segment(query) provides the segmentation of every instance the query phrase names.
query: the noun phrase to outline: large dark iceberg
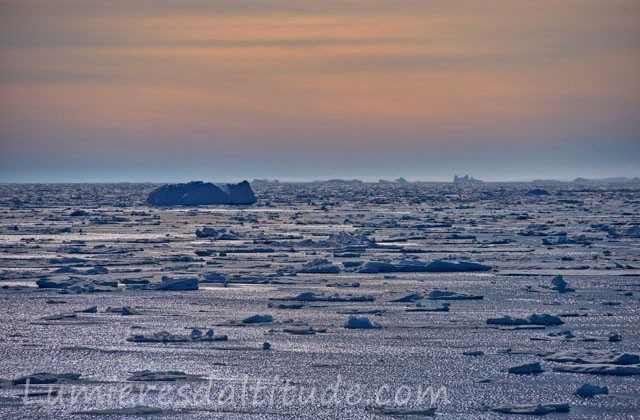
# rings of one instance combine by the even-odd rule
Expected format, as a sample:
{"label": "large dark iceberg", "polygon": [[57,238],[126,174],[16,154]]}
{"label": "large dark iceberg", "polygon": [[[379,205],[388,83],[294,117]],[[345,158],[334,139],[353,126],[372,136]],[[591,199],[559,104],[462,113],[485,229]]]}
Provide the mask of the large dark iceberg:
{"label": "large dark iceberg", "polygon": [[149,194],[147,201],[148,205],[163,206],[189,206],[215,204],[232,204],[237,205],[248,204],[252,204],[256,202],[256,198],[249,182],[245,181],[238,184],[230,184],[218,186],[208,182],[197,181],[193,181],[185,184],[179,184],[165,185],[156,189]]}

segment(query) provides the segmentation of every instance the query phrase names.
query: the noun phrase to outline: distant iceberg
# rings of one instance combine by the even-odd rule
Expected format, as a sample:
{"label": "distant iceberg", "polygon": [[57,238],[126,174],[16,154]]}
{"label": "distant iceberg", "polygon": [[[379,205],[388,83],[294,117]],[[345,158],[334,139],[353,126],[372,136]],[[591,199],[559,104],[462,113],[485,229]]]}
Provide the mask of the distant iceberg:
{"label": "distant iceberg", "polygon": [[471,176],[467,175],[460,177],[456,175],[454,177],[453,183],[456,184],[471,184],[482,183],[483,181],[476,179]]}
{"label": "distant iceberg", "polygon": [[252,204],[256,202],[256,198],[249,182],[245,181],[238,184],[230,184],[219,186],[213,184],[200,181],[194,181],[184,184],[179,184],[165,185],[156,189],[149,194],[147,201],[148,205],[163,206],[189,206],[215,204],[232,204],[237,205],[248,204]]}

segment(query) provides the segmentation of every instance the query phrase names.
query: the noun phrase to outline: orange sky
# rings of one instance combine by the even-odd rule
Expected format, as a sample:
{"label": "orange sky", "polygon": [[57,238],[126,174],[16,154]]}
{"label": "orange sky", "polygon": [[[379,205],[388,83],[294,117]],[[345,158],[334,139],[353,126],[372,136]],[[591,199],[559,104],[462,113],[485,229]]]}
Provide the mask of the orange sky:
{"label": "orange sky", "polygon": [[[554,176],[571,176],[591,164],[601,173],[638,175],[640,167],[640,82],[640,0],[494,1],[212,1],[0,0],[0,164],[5,165],[0,178],[45,177],[58,166],[78,166],[78,172],[66,175],[75,179],[91,167],[101,169],[90,176],[109,178],[120,165],[138,166],[137,177],[161,178],[160,167],[168,162],[182,168],[179,177],[233,178],[252,170],[246,177],[313,177],[333,173],[369,177],[406,174],[418,178],[449,178],[453,172],[470,168],[479,176],[506,178],[518,160],[529,163],[532,153],[544,162],[544,169],[566,163],[566,173],[555,171]],[[527,170],[534,176],[541,169],[531,165]],[[480,165],[475,156],[485,156],[486,166]],[[505,159],[512,163],[498,170]]]}

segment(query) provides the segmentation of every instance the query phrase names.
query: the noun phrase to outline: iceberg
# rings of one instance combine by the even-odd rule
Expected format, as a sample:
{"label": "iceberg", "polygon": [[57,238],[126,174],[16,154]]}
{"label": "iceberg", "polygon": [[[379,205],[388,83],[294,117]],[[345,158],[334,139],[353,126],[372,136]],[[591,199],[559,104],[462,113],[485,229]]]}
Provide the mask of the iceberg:
{"label": "iceberg", "polygon": [[200,181],[194,181],[184,184],[173,184],[161,186],[150,193],[147,199],[148,205],[161,206],[191,206],[215,204],[232,204],[237,205],[248,204],[252,204],[256,202],[256,198],[250,184],[246,181],[236,184],[229,184],[222,186],[218,186],[211,183],[207,183]]}

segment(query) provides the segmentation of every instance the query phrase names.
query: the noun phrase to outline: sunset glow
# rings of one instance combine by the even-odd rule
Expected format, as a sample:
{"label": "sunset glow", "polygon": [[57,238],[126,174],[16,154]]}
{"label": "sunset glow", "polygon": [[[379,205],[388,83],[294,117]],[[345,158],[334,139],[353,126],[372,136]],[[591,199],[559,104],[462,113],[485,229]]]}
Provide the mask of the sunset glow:
{"label": "sunset glow", "polygon": [[155,1],[1,0],[0,5],[0,179],[7,181],[34,180],[77,180],[88,171],[90,180],[118,180],[133,177],[139,180],[234,179],[244,176],[286,178],[409,176],[415,179],[448,179],[455,173],[469,171],[488,179],[551,177],[637,175],[640,152],[640,4],[637,0],[495,1],[355,1],[351,2],[271,1]]}

